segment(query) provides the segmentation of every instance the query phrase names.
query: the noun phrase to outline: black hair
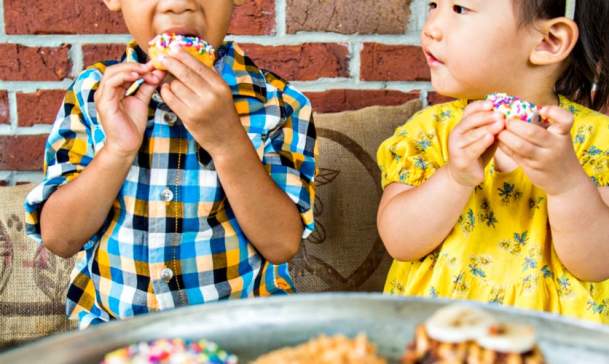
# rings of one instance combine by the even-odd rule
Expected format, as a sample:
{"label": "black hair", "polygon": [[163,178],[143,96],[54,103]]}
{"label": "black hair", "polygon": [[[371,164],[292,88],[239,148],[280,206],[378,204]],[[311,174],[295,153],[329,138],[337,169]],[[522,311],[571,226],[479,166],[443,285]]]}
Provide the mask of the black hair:
{"label": "black hair", "polygon": [[[609,104],[609,36],[608,32],[609,24],[609,0],[577,0],[574,22],[578,25],[580,36],[569,58],[567,67],[556,83],[555,88],[556,92],[570,98],[574,101],[596,110],[600,110]],[[523,24],[530,24],[539,19],[550,19],[565,16],[566,6],[566,0],[516,0],[516,10]]]}

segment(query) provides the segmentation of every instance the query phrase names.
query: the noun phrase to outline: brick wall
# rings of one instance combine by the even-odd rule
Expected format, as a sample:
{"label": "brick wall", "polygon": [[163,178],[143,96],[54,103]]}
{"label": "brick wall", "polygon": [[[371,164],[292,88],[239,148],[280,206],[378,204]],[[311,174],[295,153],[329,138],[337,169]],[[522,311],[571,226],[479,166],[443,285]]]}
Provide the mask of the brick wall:
{"label": "brick wall", "polygon": [[[417,97],[426,103],[435,96],[430,89],[429,74],[419,47],[419,34],[426,11],[426,0],[246,0],[236,9],[228,38],[239,42],[259,65],[275,72],[291,81],[309,96],[317,112],[330,112],[354,109],[375,104],[398,104]],[[39,180],[45,140],[63,97],[63,91],[83,68],[97,60],[119,57],[129,37],[120,15],[108,12],[101,0],[84,1],[76,0],[0,0],[0,125],[0,185]]]}

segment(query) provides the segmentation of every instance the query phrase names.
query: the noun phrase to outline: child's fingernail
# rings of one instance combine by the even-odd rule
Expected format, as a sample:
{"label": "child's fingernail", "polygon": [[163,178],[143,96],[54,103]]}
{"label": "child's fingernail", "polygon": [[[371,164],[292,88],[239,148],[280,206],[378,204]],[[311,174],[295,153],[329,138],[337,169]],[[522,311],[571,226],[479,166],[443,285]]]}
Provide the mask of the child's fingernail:
{"label": "child's fingernail", "polygon": [[136,72],[132,72],[129,74],[133,77],[139,77],[139,74]]}

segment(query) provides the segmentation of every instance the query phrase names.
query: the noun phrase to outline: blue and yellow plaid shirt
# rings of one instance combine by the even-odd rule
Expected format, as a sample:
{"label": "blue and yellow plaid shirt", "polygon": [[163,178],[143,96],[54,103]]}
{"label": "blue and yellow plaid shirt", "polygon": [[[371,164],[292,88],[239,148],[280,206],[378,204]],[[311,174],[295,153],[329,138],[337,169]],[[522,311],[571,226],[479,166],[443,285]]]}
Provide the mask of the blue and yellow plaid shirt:
{"label": "blue and yellow plaid shirt", "polygon": [[[78,253],[67,296],[67,314],[79,320],[81,329],[92,324],[159,310],[225,299],[284,294],[295,290],[286,264],[273,265],[257,252],[243,233],[221,186],[212,160],[189,133],[179,119],[155,93],[149,109],[149,119],[143,143],[103,226]],[[215,68],[232,90],[236,110],[262,163],[274,181],[297,205],[305,227],[303,238],[314,230],[313,214],[316,138],[311,106],[307,98],[279,77],[258,68],[237,45],[227,41],[219,50]],[[96,64],[83,71],[69,88],[46,145],[43,181],[28,195],[25,204],[28,235],[40,241],[40,212],[44,203],[57,188],[78,177],[104,145],[105,135],[96,113],[94,94],[107,67],[118,62],[112,61]],[[146,62],[146,56],[134,43],[130,43],[122,62]]]}

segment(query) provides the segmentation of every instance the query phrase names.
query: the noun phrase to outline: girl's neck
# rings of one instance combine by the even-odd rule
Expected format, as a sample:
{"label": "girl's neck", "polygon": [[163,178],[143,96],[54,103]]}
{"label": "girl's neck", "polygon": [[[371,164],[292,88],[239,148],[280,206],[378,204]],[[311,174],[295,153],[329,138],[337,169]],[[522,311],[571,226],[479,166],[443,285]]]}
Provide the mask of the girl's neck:
{"label": "girl's neck", "polygon": [[520,94],[516,95],[524,100],[528,101],[541,106],[558,105],[560,104],[560,100],[558,95],[554,91],[546,92],[541,91],[539,92],[532,92]]}

